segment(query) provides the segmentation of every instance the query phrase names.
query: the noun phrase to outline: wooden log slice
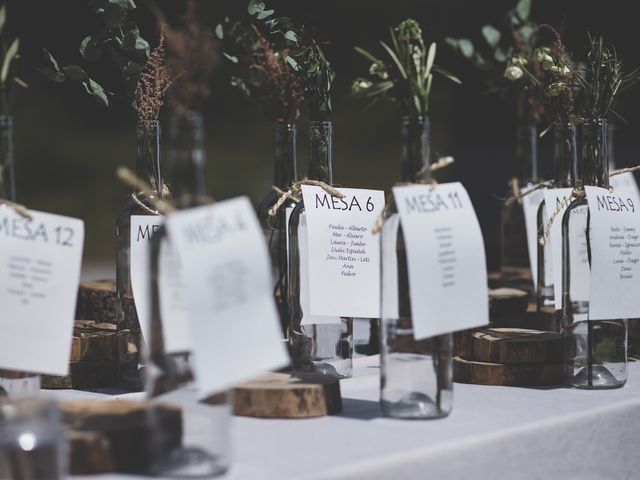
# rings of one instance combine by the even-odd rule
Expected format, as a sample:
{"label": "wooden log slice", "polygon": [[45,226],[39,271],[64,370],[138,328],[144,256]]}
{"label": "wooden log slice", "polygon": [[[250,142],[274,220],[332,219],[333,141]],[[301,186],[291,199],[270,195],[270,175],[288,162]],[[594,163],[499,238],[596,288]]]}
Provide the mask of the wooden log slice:
{"label": "wooden log slice", "polygon": [[458,357],[454,357],[454,382],[500,386],[519,386],[523,387],[542,386],[554,386],[563,384],[563,377],[564,363],[558,363],[505,364],[476,361]]}
{"label": "wooden log slice", "polygon": [[342,408],[339,380],[333,377],[314,373],[290,372],[288,373],[269,373],[254,380],[238,386],[234,389],[234,414],[241,416],[272,418],[307,418],[335,414],[339,412]]}
{"label": "wooden log slice", "polygon": [[484,362],[501,363],[559,363],[563,361],[564,355],[564,341],[560,333],[518,328],[491,328],[474,332],[471,336],[471,358]]}
{"label": "wooden log slice", "polygon": [[88,475],[113,472],[115,469],[111,457],[111,446],[108,438],[103,434],[96,432],[67,430],[65,435],[69,444],[69,470],[71,475]]}
{"label": "wooden log slice", "polygon": [[71,362],[69,366],[69,374],[65,376],[61,376],[41,375],[41,388],[46,389],[87,389],[115,387],[118,383],[118,361],[81,361],[79,362]]}
{"label": "wooden log slice", "polygon": [[[110,446],[110,456],[114,471],[129,473],[137,473],[146,471],[150,464],[152,435],[154,440],[154,447],[169,452],[181,445],[183,432],[181,408],[171,404],[156,403],[152,406],[149,402],[125,400],[84,400],[63,402],[60,406],[65,427],[74,431],[98,433],[108,439]],[[151,428],[150,419],[153,419],[155,430]]]}
{"label": "wooden log slice", "polygon": [[513,288],[497,288],[489,291],[490,316],[501,316],[515,314],[519,314],[527,311],[529,302],[529,295],[526,291]]}
{"label": "wooden log slice", "polygon": [[[81,282],[78,293],[76,312],[76,318],[95,320],[99,322],[116,323],[116,287],[115,280],[109,279],[99,280]],[[135,306],[132,297],[126,297],[124,301],[124,313],[126,318],[135,318]]]}

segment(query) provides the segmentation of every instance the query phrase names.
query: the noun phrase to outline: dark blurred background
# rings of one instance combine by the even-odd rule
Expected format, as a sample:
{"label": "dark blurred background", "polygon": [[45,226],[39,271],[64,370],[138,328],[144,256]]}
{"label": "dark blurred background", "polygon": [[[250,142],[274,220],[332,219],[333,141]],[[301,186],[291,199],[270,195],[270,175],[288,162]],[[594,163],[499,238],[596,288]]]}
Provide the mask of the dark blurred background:
{"label": "dark blurred background", "polygon": [[[507,192],[507,179],[518,171],[514,158],[515,119],[513,107],[486,93],[480,74],[458,57],[442,42],[445,36],[468,37],[481,43],[480,28],[487,23],[498,25],[517,0],[396,0],[392,2],[363,0],[270,0],[265,3],[278,14],[313,22],[329,43],[326,51],[337,72],[334,99],[335,152],[335,181],[343,186],[388,189],[399,176],[400,136],[400,113],[394,105],[380,104],[363,113],[363,104],[349,97],[350,81],[366,72],[368,64],[354,53],[353,45],[376,49],[378,39],[388,39],[388,27],[410,16],[422,23],[426,40],[439,42],[437,62],[459,76],[464,83],[461,87],[439,79],[434,84],[431,113],[433,150],[455,156],[456,162],[443,177],[462,181],[470,192],[484,231],[490,268],[496,267],[500,201]],[[19,200],[34,208],[80,217],[86,221],[85,257],[88,262],[111,262],[115,255],[114,220],[129,191],[115,179],[114,171],[119,164],[133,167],[135,160],[135,120],[127,110],[105,110],[81,91],[80,85],[54,84],[35,71],[43,47],[49,48],[62,63],[79,62],[78,46],[83,38],[94,31],[97,19],[88,12],[86,0],[9,0],[9,27],[22,41],[21,75],[31,87],[17,94],[13,108],[16,125],[17,186]],[[246,193],[256,203],[268,190],[272,181],[273,125],[266,121],[260,105],[248,103],[229,86],[224,66],[216,71],[212,98],[205,108],[208,164],[207,181],[209,192],[219,199]],[[532,19],[561,28],[569,50],[582,58],[587,32],[604,34],[605,40],[615,45],[628,70],[640,64],[637,0],[533,0]],[[618,127],[615,140],[616,163],[619,167],[638,163],[639,92],[627,92],[618,109],[629,123]],[[203,0],[202,23],[214,25],[225,16],[237,17],[245,12],[246,0]],[[154,18],[141,0],[135,0],[139,7],[134,16],[146,39],[158,41]],[[306,173],[306,120],[299,122],[299,170]],[[182,0],[156,0],[170,19],[179,17],[184,7]],[[542,162],[549,168],[550,145],[542,147]],[[103,79],[107,71],[95,73],[97,78]]]}

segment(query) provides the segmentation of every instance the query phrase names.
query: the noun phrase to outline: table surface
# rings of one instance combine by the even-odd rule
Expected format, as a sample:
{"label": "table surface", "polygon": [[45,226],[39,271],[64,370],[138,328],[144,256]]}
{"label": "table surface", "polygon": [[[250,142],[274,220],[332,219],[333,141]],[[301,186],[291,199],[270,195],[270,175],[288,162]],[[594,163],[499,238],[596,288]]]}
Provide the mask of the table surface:
{"label": "table surface", "polygon": [[[450,417],[436,420],[395,420],[382,417],[379,405],[379,356],[355,359],[355,377],[341,381],[344,408],[340,415],[314,419],[280,420],[235,417],[233,423],[234,458],[232,469],[220,479],[393,479],[412,478],[451,479],[517,478],[608,479],[640,478],[640,459],[636,445],[640,435],[640,363],[629,364],[629,381],[624,388],[615,390],[589,391],[564,388],[516,388],[456,384],[454,390],[454,406]],[[104,393],[65,391],[49,391],[45,394],[59,399],[105,397]],[[122,475],[104,475],[85,478],[115,479],[136,478]],[[118,396],[133,398],[139,393]]]}

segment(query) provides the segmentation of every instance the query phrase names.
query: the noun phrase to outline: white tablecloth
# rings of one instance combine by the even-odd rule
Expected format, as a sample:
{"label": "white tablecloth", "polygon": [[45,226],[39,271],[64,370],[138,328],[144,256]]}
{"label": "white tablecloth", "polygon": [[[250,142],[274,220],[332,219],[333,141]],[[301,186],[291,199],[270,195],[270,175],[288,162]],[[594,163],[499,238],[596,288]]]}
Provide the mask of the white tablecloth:
{"label": "white tablecloth", "polygon": [[[455,385],[453,413],[447,418],[429,421],[392,420],[381,417],[378,401],[379,376],[378,357],[357,358],[354,378],[342,381],[343,412],[338,416],[304,420],[270,420],[235,417],[233,426],[235,450],[233,467],[223,480],[248,479],[359,479],[462,479],[466,480],[497,479],[640,479],[640,363],[630,363],[628,384],[621,390],[586,391],[563,388],[541,389]],[[61,399],[93,395],[79,392],[60,391],[47,393]],[[87,478],[135,478],[114,475]]]}

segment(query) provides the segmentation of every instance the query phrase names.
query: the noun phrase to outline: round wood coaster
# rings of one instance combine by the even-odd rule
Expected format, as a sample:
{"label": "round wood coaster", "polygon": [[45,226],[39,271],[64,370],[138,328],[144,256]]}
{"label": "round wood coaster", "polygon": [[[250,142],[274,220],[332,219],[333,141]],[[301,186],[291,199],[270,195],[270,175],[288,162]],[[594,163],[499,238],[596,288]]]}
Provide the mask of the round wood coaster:
{"label": "round wood coaster", "polygon": [[466,359],[462,357],[454,357],[454,382],[500,386],[555,386],[563,383],[563,363],[504,364],[476,361]]}
{"label": "round wood coaster", "polygon": [[513,288],[497,288],[489,291],[490,311],[491,315],[505,315],[522,313],[527,311],[529,303],[529,296],[526,291]]}
{"label": "round wood coaster", "polygon": [[564,342],[561,333],[517,328],[490,328],[474,332],[471,336],[471,358],[484,362],[503,363],[562,363],[564,356]]}
{"label": "round wood coaster", "polygon": [[339,413],[342,408],[339,380],[331,376],[313,373],[295,372],[270,373],[238,386],[234,390],[234,414],[241,416],[272,418],[309,418]]}

